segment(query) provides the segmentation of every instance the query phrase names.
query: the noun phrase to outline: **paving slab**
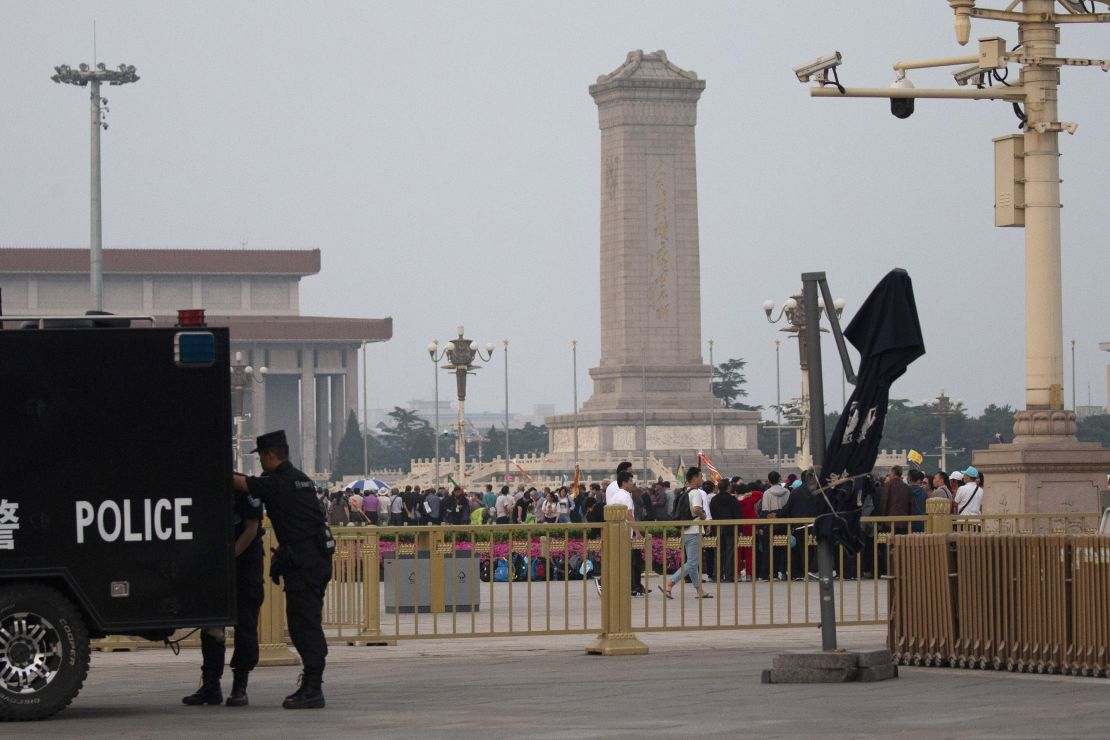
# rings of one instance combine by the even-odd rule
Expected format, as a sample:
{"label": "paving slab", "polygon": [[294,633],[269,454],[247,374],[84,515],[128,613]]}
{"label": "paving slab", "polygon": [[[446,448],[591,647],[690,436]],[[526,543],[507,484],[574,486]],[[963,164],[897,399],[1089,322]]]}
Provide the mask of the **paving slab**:
{"label": "paving slab", "polygon": [[[279,737],[562,738],[682,737],[846,738],[878,736],[976,738],[1104,737],[1108,679],[1032,675],[954,669],[901,667],[899,680],[864,684],[760,684],[761,673],[779,653],[819,648],[819,629],[794,629],[639,634],[651,651],[648,655],[620,657],[587,656],[583,649],[591,636],[562,636],[400,641],[396,647],[332,647],[325,679],[326,709],[296,712],[280,709],[280,701],[296,687],[297,668],[258,668],[251,677],[249,708],[184,707],[179,699],[197,687],[200,651],[189,649],[176,656],[162,650],[95,654],[87,686],[71,707],[47,722],[4,725],[4,737],[76,737],[275,738]],[[840,646],[858,651],[881,647],[886,634],[882,627],[841,628]]]}

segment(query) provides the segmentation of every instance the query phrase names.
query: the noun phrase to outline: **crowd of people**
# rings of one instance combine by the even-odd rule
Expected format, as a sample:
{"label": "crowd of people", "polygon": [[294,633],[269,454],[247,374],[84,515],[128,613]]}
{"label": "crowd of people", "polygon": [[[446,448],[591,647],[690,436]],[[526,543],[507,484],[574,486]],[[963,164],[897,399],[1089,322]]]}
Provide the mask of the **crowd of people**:
{"label": "crowd of people", "polygon": [[[705,520],[683,529],[684,565],[661,589],[669,599],[672,586],[685,576],[705,595],[700,585],[703,580],[735,581],[803,579],[816,576],[806,566],[816,562],[801,527],[776,526],[773,519],[813,518],[824,512],[824,499],[811,494],[796,474],[783,475],[773,470],[765,478],[748,481],[739,476],[704,479],[699,468],[686,470],[682,487],[676,488],[669,480],[636,481],[628,462],[621,464],[612,480],[575,486],[495,486],[486,483],[482,490],[406,485],[374,493],[349,490],[319,493],[321,505],[331,526],[381,525],[388,526],[457,525],[466,524],[601,523],[605,505],[626,504],[633,530],[637,523]],[[882,479],[876,478],[861,500],[861,516],[904,517],[925,515],[927,499],[948,500],[950,514],[968,516],[982,513],[984,476],[975,468],[929,474],[918,469],[893,466]],[[864,548],[861,573],[865,578],[884,572],[885,546],[877,563],[871,548]],[[888,524],[883,531],[898,533],[923,530],[922,521]],[[700,565],[696,553],[700,537],[716,535],[716,547],[704,548]],[[640,581],[644,563],[634,563],[633,586],[635,596],[644,593]],[[764,523],[713,527],[712,520],[768,520]],[[844,577],[856,578],[856,563],[850,559]],[[738,537],[751,538],[747,547],[738,546]],[[871,525],[867,535],[872,538],[877,531]]]}
{"label": "crowd of people", "polygon": [[[479,491],[408,485],[366,493],[351,489],[317,492],[331,526],[360,525],[404,526],[452,524],[488,524],[575,523],[601,521],[606,491],[616,485],[616,478],[599,483],[581,484],[573,492],[570,486],[499,486],[487,484]],[[983,475],[975,468],[929,474],[920,470],[894,466],[876,484],[877,496],[863,500],[863,516],[907,516],[924,514],[927,498],[944,498],[951,502],[951,514],[974,515],[982,513]],[[707,519],[744,519],[812,516],[817,503],[794,493],[801,485],[798,475],[791,473],[784,478],[775,470],[764,479],[745,481],[741,476],[703,481],[702,489],[706,495]],[[666,521],[674,519],[676,490],[671,482],[660,479],[654,482],[635,482],[630,491],[636,521]],[[719,493],[725,496],[712,504]]]}

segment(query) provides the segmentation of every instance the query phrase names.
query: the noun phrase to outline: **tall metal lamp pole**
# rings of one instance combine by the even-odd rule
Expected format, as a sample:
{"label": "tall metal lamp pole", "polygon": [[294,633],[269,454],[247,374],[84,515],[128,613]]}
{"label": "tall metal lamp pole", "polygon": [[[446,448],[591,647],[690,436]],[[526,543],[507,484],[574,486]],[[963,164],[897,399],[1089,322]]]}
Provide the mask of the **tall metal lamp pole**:
{"label": "tall metal lamp pole", "polygon": [[574,459],[576,466],[579,462],[579,434],[578,411],[577,378],[577,340],[571,340],[572,356],[573,394],[574,422],[574,433],[573,437],[574,449]]}
{"label": "tall metal lamp pole", "polygon": [[509,339],[503,339],[504,355],[505,405],[505,416],[504,423],[505,445],[504,469],[505,481],[507,483],[510,470],[509,418]]}

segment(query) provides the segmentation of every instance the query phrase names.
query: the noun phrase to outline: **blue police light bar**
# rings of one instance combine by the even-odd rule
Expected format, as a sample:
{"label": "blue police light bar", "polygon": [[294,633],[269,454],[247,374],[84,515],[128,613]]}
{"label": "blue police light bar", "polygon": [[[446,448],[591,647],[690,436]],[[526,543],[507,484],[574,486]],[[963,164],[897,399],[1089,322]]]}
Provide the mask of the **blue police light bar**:
{"label": "blue police light bar", "polygon": [[213,365],[215,361],[215,336],[210,332],[198,331],[200,332],[179,332],[174,335],[174,356],[175,364],[179,367],[208,367]]}

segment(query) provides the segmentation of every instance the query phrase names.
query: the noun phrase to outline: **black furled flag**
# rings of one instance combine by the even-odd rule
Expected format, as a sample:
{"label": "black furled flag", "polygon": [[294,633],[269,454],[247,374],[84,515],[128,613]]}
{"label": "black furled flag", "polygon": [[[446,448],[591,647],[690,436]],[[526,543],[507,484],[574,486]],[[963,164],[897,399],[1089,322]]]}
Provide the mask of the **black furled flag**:
{"label": "black furled flag", "polygon": [[[888,273],[873,290],[844,331],[844,335],[860,353],[860,364],[856,386],[841,415],[827,448],[823,473],[827,480],[869,474],[876,462],[888,405],[890,387],[925,350],[911,279],[905,270],[895,269]],[[868,493],[869,479],[857,479],[852,483],[844,483],[833,497],[834,508],[841,513],[854,512],[855,523],[851,524],[838,517],[829,517],[818,525],[818,535],[830,536],[852,549],[853,533],[858,530],[858,496]]]}

